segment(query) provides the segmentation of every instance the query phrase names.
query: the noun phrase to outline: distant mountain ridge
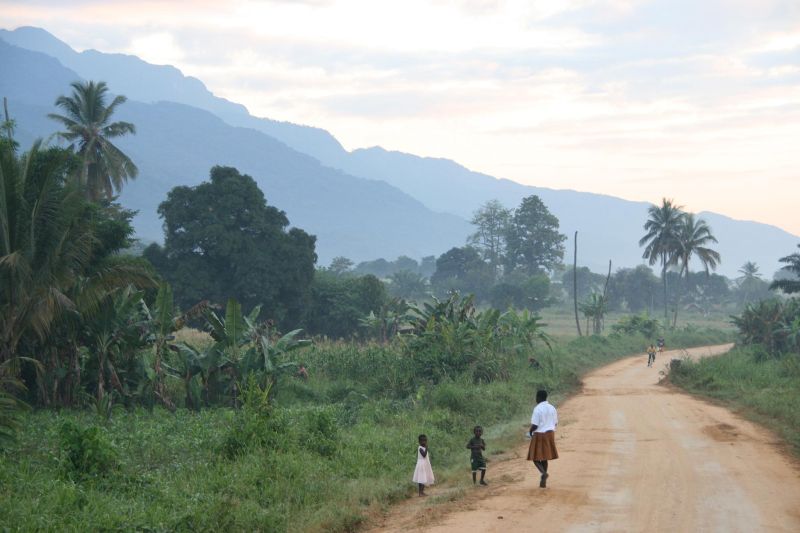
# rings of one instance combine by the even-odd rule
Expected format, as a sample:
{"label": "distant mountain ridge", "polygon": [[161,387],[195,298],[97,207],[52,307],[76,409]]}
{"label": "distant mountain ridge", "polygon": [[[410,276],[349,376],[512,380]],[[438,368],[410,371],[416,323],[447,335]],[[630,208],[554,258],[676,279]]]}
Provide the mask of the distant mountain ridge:
{"label": "distant mountain ridge", "polygon": [[[431,250],[430,245],[413,246],[414,239],[437,241],[442,248],[434,253],[441,253],[451,246],[462,245],[470,229],[466,221],[479,206],[491,199],[497,199],[510,208],[516,206],[522,198],[531,194],[539,195],[561,222],[561,230],[571,238],[575,230],[579,232],[579,263],[601,272],[610,258],[616,267],[631,266],[641,263],[641,250],[637,245],[649,203],[634,202],[597,194],[529,186],[471,171],[450,160],[420,157],[377,147],[347,152],[330,133],[322,129],[253,117],[243,106],[215,96],[196,78],[186,77],[175,67],[151,65],[134,56],[106,54],[92,50],[79,53],[44,30],[36,28],[20,28],[13,31],[0,30],[0,38],[18,47],[47,54],[85,79],[103,79],[115,90],[141,102],[177,102],[213,113],[228,125],[249,128],[270,136],[296,151],[309,155],[322,164],[309,173],[321,172],[327,176],[333,168],[341,170],[338,174],[369,178],[358,183],[380,180],[409,195],[425,206],[427,213],[417,212],[425,221],[411,221],[404,215],[403,224],[410,224],[421,232],[415,234],[396,228],[389,230],[402,235],[393,247],[377,241],[371,244],[356,234],[338,233],[323,255],[345,255],[357,260],[380,257],[392,258],[402,254],[419,257],[419,249]],[[767,275],[779,267],[778,258],[791,252],[800,238],[775,227],[755,222],[738,221],[714,213],[703,213],[720,241],[719,248],[723,258],[720,272],[732,277],[745,261],[756,261]],[[293,223],[315,232],[314,228],[291,216],[294,210],[314,219],[310,212],[300,208],[304,203],[289,195],[273,193],[266,189],[268,200],[289,212]],[[218,157],[235,157],[247,162],[249,157],[228,146]],[[137,219],[137,226],[152,234],[153,224]],[[138,181],[123,195],[123,199],[136,197]],[[153,147],[139,147],[146,161]],[[347,243],[354,239],[361,241],[357,252]],[[270,173],[263,165],[251,165],[260,172]],[[437,219],[435,213],[448,213],[451,218]],[[39,105],[46,106],[53,101],[38,99]],[[293,186],[304,187],[303,180],[297,179]],[[244,162],[240,168],[245,171],[249,163]],[[283,206],[278,198],[290,202]],[[35,129],[42,132],[38,122]],[[141,219],[147,214],[143,208]],[[390,218],[397,218],[382,210]]]}
{"label": "distant mountain ridge", "polygon": [[[407,254],[416,257],[438,254],[464,239],[470,228],[468,223],[455,215],[434,213],[417,200],[384,182],[356,177],[321,165],[318,160],[289,148],[282,142],[255,129],[232,126],[208,111],[175,102],[142,103],[130,100],[120,108],[114,118],[134,122],[138,134],[119,139],[118,145],[136,162],[140,170],[140,176],[126,185],[120,198],[122,205],[140,211],[134,221],[138,236],[146,240],[163,240],[163,233],[156,209],[172,188],[178,185],[195,185],[206,179],[212,165],[231,165],[254,177],[270,203],[286,211],[291,223],[318,236],[317,250],[321,264],[326,264],[337,254],[359,261],[381,256],[392,257]],[[25,148],[37,137],[48,137],[58,129],[56,123],[46,118],[57,96],[68,92],[70,83],[81,77],[50,56],[10,45],[0,39],[0,62],[4,75],[0,79],[0,95],[8,96],[11,114],[18,124],[15,138]]]}

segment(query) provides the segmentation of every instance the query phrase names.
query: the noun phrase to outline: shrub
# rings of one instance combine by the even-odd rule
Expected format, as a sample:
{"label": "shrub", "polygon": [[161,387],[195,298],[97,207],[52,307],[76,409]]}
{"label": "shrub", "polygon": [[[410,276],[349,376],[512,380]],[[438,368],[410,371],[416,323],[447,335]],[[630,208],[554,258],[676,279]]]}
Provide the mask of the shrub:
{"label": "shrub", "polygon": [[92,426],[83,428],[72,422],[68,421],[61,425],[59,432],[59,441],[61,452],[61,465],[64,473],[68,478],[73,480],[104,476],[117,468],[118,462],[116,450],[103,433],[102,427]]}
{"label": "shrub", "polygon": [[620,334],[627,334],[631,335],[640,334],[649,339],[653,339],[659,331],[660,323],[655,319],[651,318],[646,315],[643,314],[639,315],[629,315],[622,318],[612,326],[613,333]]}

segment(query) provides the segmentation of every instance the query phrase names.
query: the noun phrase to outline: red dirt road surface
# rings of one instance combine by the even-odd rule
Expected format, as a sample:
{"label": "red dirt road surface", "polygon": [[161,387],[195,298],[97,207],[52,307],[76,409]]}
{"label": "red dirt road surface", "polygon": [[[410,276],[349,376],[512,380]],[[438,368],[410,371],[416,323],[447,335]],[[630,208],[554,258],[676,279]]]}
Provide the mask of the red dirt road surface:
{"label": "red dirt road surface", "polygon": [[[532,464],[524,460],[528,442],[523,442],[508,461],[489,463],[489,488],[470,487],[466,496],[453,502],[436,504],[416,498],[394,508],[373,531],[388,532],[411,531],[449,532],[482,531],[655,532],[739,532],[774,531],[800,532],[800,466],[788,456],[772,434],[727,410],[658,384],[660,371],[670,357],[680,357],[678,352],[666,352],[653,368],[646,368],[646,355],[627,358],[597,370],[585,377],[583,391],[558,407],[560,422],[556,435],[560,459],[550,462],[548,488],[538,488],[539,476]],[[693,358],[721,353],[729,349],[729,345],[689,350]],[[429,490],[432,497],[447,490],[436,485]],[[520,420],[521,433],[526,421]]]}

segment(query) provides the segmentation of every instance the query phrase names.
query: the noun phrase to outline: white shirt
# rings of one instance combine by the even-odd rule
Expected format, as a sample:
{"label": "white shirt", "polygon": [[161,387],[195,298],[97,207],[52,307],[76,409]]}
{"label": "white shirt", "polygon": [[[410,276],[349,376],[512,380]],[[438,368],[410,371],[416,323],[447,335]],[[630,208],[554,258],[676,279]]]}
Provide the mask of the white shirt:
{"label": "white shirt", "polygon": [[558,423],[558,418],[556,410],[550,403],[545,400],[534,407],[531,418],[531,424],[537,426],[536,433],[544,433],[548,431],[554,431]]}

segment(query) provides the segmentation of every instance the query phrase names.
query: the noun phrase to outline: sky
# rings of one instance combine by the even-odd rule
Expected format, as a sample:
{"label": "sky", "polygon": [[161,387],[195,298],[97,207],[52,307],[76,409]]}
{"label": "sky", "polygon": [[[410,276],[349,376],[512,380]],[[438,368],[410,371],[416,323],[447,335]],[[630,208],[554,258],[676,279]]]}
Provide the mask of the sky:
{"label": "sky", "polygon": [[41,26],[75,48],[135,54],[152,63],[171,64],[202,80],[214,93],[247,106],[251,114],[328,129],[348,150],[376,145],[425,156],[449,158],[477,171],[531,185],[594,192],[654,203],[667,196],[691,211],[716,211],[736,218],[770,223],[800,236],[800,4],[800,0],[526,0],[405,0],[205,1],[57,0],[0,1],[0,27]]}

